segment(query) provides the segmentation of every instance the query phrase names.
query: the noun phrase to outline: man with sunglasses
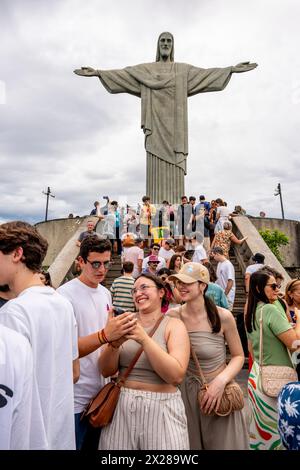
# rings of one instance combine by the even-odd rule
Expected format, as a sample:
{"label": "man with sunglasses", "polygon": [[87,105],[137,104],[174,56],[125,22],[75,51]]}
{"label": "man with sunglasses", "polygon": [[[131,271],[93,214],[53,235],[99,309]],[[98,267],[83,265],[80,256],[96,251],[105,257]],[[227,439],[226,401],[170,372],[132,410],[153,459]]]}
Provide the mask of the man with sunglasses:
{"label": "man with sunglasses", "polygon": [[111,243],[107,240],[101,240],[96,236],[85,237],[80,246],[80,251],[78,259],[81,270],[80,276],[68,282],[59,288],[58,292],[68,298],[72,303],[78,327],[78,344],[81,372],[79,381],[74,386],[76,449],[96,450],[98,446],[100,431],[91,427],[87,419],[80,419],[82,413],[89,402],[99,391],[104,386],[104,378],[99,374],[98,363],[99,355],[102,344],[101,339],[103,330],[108,342],[116,340],[128,333],[135,324],[134,315],[127,312],[115,318],[108,317],[108,311],[112,305],[110,292],[102,285],[111,263]]}
{"label": "man with sunglasses", "polygon": [[161,269],[167,266],[164,258],[158,255],[160,249],[160,245],[156,243],[153,243],[151,246],[151,252],[149,256],[145,258],[144,259],[142,265],[142,272],[145,272],[147,269],[150,256],[157,256],[159,263],[157,267],[157,270]]}

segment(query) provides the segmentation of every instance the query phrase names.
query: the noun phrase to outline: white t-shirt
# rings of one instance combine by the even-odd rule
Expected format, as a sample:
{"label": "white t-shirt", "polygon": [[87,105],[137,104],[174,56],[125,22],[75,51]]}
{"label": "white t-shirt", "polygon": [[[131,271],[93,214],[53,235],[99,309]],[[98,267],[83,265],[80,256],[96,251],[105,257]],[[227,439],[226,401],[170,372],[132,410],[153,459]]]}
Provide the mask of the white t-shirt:
{"label": "white t-shirt", "polygon": [[[0,310],[0,323],[21,333],[27,338],[32,347],[34,371],[39,395],[33,405],[32,411],[33,415],[37,413],[40,407],[42,413],[45,430],[50,450],[64,450],[75,449],[74,405],[73,400],[73,360],[78,357],[77,327],[72,306],[67,300],[56,292],[53,288],[44,286],[34,286],[26,289],[16,298],[5,304]],[[38,429],[33,425],[32,443],[37,437]]]}
{"label": "white t-shirt", "polygon": [[[157,266],[157,267],[156,271],[160,271],[159,270],[166,267],[166,264],[165,259],[159,256],[158,255],[159,263]],[[148,267],[148,263],[150,256],[144,258],[142,265],[142,271],[145,271]]]}
{"label": "white t-shirt", "polygon": [[217,214],[220,214],[220,219],[228,219],[228,215],[229,216],[231,212],[227,206],[219,206],[217,209]]}
{"label": "white t-shirt", "polygon": [[143,260],[144,258],[144,253],[142,249],[137,246],[132,246],[134,247],[124,247],[123,250],[122,257],[122,261],[125,262],[129,261],[133,263],[134,265],[134,269],[132,275],[136,279],[140,273],[140,271],[138,271],[138,260]]}
{"label": "white t-shirt", "polygon": [[[101,284],[96,288],[89,287],[77,278],[76,278],[61,286],[58,290],[60,294],[67,297],[73,305],[75,315],[78,327],[78,336],[83,337],[94,333],[105,327],[108,315],[107,310],[107,306],[111,307],[112,303],[110,292]],[[80,377],[78,381],[74,386],[75,413],[81,413],[89,402],[99,391],[105,383],[104,378],[99,374],[98,361],[100,349],[98,349],[84,357],[80,358]]]}
{"label": "white t-shirt", "polygon": [[198,244],[195,249],[194,254],[192,258],[192,262],[196,262],[200,263],[203,261],[201,260],[207,259],[207,256],[206,251],[203,246],[204,245]]}
{"label": "white t-shirt", "polygon": [[256,264],[249,265],[246,269],[245,274],[250,274],[250,275],[262,268],[264,267],[264,264],[258,263],[254,263]]}
{"label": "white t-shirt", "polygon": [[[35,404],[35,399],[37,395],[37,387],[34,379],[32,351],[28,340],[18,333],[0,324],[0,450],[46,450],[48,447],[44,427],[42,413],[36,414],[34,422],[32,422],[31,404]],[[32,424],[36,426],[36,431],[40,430],[40,433],[35,432],[36,441],[32,443],[30,438]]]}
{"label": "white t-shirt", "polygon": [[163,247],[161,247],[159,251],[158,256],[163,258],[167,262],[174,254],[175,256],[175,251],[173,249],[167,250]]}
{"label": "white t-shirt", "polygon": [[229,279],[233,281],[233,285],[229,292],[227,295],[227,300],[233,304],[235,296],[235,273],[233,264],[228,260],[224,260],[226,261],[220,262],[218,263],[216,272],[217,278],[216,283],[220,286],[225,290]]}

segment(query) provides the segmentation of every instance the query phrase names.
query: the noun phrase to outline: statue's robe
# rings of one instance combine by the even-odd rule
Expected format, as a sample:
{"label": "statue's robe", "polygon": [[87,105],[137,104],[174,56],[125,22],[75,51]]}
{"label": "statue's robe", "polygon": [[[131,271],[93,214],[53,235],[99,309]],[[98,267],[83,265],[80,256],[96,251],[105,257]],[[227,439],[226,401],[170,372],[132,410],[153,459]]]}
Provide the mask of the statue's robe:
{"label": "statue's robe", "polygon": [[147,185],[146,192],[151,198],[152,202],[157,203],[167,200],[172,203],[177,203],[184,192],[184,176],[186,172],[186,160],[188,153],[188,135],[187,98],[198,93],[224,90],[230,79],[232,67],[203,69],[188,64],[169,62],[155,62],[123,68],[119,70],[98,71],[99,77],[105,88],[111,93],[129,93],[141,98],[141,126],[145,135],[145,146],[147,154]]}

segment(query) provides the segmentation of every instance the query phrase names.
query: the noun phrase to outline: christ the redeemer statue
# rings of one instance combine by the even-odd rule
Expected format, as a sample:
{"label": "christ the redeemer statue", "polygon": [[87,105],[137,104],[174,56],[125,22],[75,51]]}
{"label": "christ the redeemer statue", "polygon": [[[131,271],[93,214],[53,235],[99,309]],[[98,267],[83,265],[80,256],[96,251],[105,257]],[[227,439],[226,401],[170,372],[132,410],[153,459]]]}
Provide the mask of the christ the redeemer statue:
{"label": "christ the redeemer statue", "polygon": [[187,64],[174,62],[174,40],[172,33],[164,32],[158,38],[156,62],[142,64],[117,70],[98,70],[88,67],[83,67],[74,71],[78,75],[90,77],[97,76],[109,93],[128,93],[141,98],[141,126],[145,135],[145,146],[147,154],[146,192],[153,202],[158,204],[167,199],[170,203],[177,203],[184,194],[184,176],[186,172],[186,160],[188,153],[188,137],[187,98],[198,93],[220,91],[226,87],[233,73],[245,72],[254,69],[258,64],[246,62],[223,68],[215,68],[203,69]]}

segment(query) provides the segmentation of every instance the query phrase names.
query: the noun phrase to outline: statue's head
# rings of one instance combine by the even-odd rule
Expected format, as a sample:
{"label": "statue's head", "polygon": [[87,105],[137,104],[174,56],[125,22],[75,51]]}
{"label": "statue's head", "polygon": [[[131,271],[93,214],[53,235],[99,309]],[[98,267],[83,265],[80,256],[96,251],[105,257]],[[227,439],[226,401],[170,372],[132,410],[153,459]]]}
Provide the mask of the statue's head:
{"label": "statue's head", "polygon": [[161,60],[166,60],[169,56],[171,62],[174,62],[174,40],[173,35],[169,32],[165,32],[161,33],[158,39],[157,45],[156,62],[160,61]]}

